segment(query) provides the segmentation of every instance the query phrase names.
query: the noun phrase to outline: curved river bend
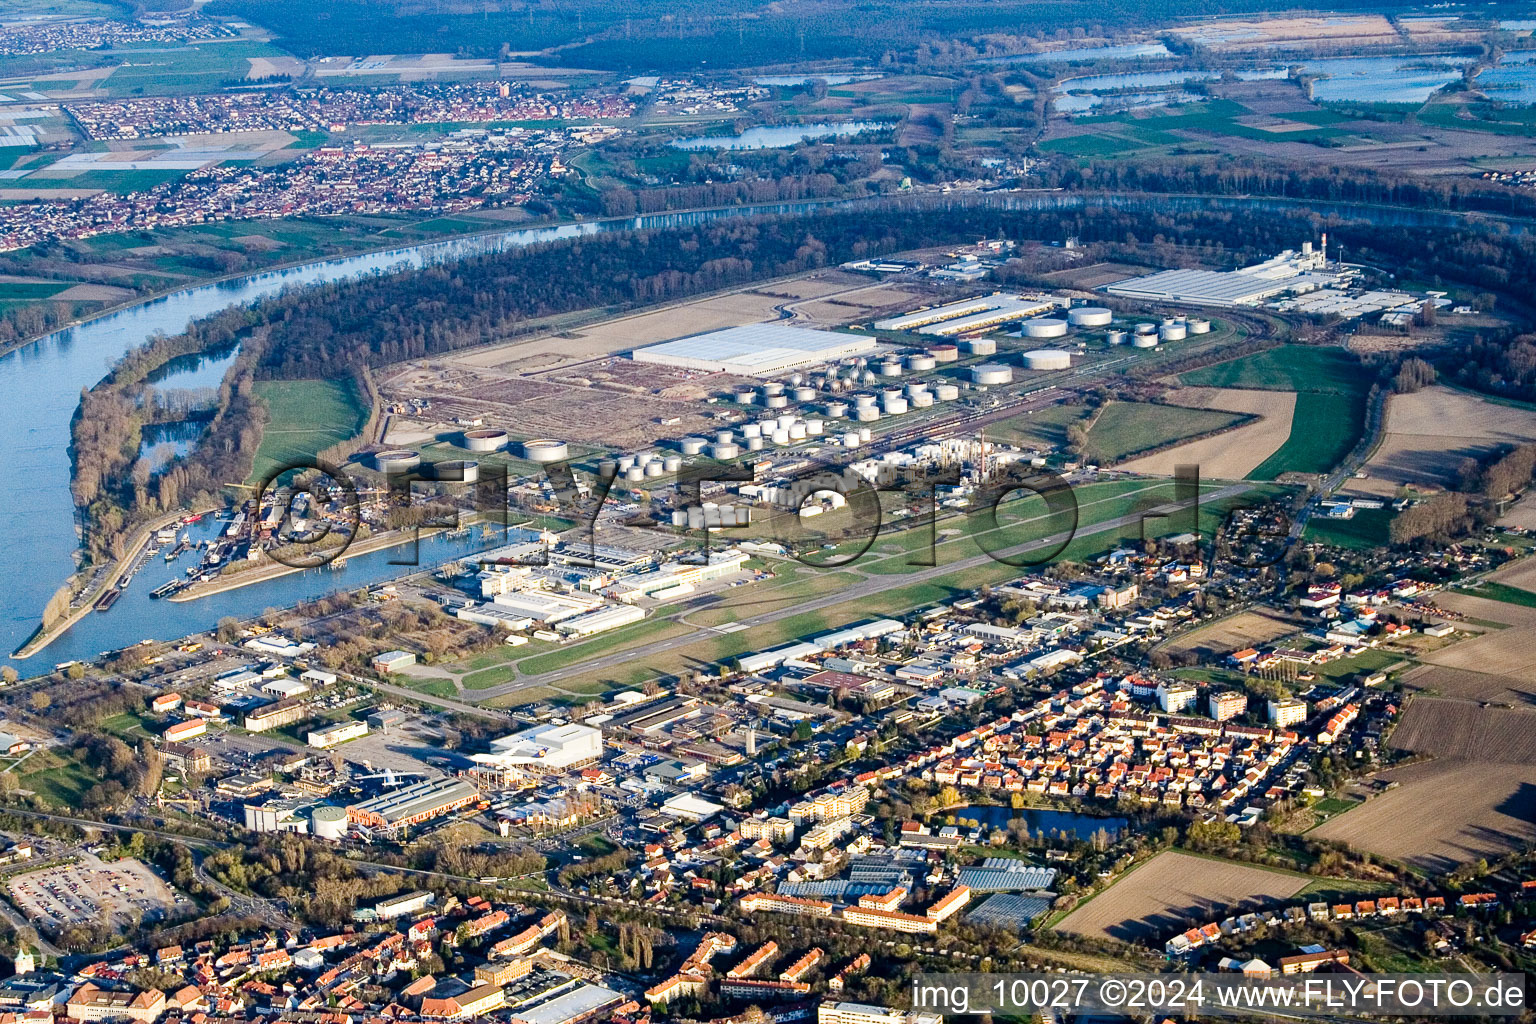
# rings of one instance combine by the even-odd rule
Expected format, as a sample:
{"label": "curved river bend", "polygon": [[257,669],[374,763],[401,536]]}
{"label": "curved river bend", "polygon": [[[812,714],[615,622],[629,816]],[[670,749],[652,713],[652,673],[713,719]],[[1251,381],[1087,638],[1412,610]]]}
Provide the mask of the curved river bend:
{"label": "curved river bend", "polygon": [[[287,289],[366,274],[415,267],[601,232],[685,226],[725,218],[781,213],[804,213],[889,200],[848,200],[766,205],[514,230],[312,263],[171,293],[57,332],[0,357],[0,434],[8,443],[10,477],[0,515],[0,648],[13,652],[33,634],[46,601],[74,569],[78,535],[70,490],[69,427],[82,391],[98,382],[122,355],[154,333],[178,334],[190,322],[234,304],[249,303]],[[295,574],[194,602],[150,602],[147,592],[180,569],[154,558],[109,612],[90,615],[31,659],[9,662],[25,674],[43,672],[56,662],[87,658],[149,638],[167,640],[208,628],[224,615],[251,615],[267,607],[290,605],[342,587],[355,587],[409,571],[389,563],[399,555],[388,551],[349,559],[346,569]],[[1061,209],[1108,202],[1170,211],[1215,205],[1287,211],[1315,209],[1350,219],[1429,226],[1458,218],[1382,208],[1268,200],[1114,197],[1059,193],[994,193],[912,198],[913,205],[957,206],[981,203],[1008,209]],[[422,564],[466,554],[492,543],[477,536],[424,541]]]}

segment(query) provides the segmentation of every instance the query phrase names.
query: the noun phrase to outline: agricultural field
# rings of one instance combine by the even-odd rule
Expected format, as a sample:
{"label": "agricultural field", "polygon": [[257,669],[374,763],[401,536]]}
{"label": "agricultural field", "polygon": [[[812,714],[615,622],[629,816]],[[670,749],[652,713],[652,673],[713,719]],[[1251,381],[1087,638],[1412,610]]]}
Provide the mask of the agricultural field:
{"label": "agricultural field", "polygon": [[1518,406],[1486,400],[1473,394],[1441,386],[1432,386],[1410,394],[1394,394],[1387,400],[1383,441],[1364,468],[1368,478],[1351,487],[1382,496],[1394,496],[1402,486],[1441,487],[1454,485],[1462,459],[1484,458],[1500,448],[1536,440],[1536,413]]}
{"label": "agricultural field", "polygon": [[1437,695],[1465,700],[1518,707],[1536,707],[1536,680],[1434,665],[1420,665],[1403,674],[1402,682],[1408,690],[1430,695]]}
{"label": "agricultural field", "polygon": [[1390,525],[1395,514],[1390,508],[1380,509],[1359,509],[1350,519],[1334,519],[1320,515],[1311,517],[1306,524],[1304,540],[1330,544],[1339,547],[1353,549],[1368,549],[1384,547],[1390,545]]}
{"label": "agricultural field", "polygon": [[300,380],[296,381],[262,381],[255,384],[256,394],[267,406],[268,418],[254,462],[251,480],[261,480],[274,469],[295,464],[299,460],[315,457],[318,453],[355,435],[367,421],[368,412],[361,397],[349,381]]}
{"label": "agricultural field", "polygon": [[1536,711],[1484,706],[1470,701],[1418,696],[1411,699],[1388,743],[1393,749],[1440,758],[1536,765]]}
{"label": "agricultural field", "polygon": [[1248,417],[1238,413],[1153,403],[1111,402],[1100,411],[1088,433],[1088,456],[1104,464],[1117,463],[1126,458],[1174,444],[1180,441],[1225,430],[1243,423]]}
{"label": "agricultural field", "polygon": [[1105,937],[1128,942],[1150,942],[1159,946],[1164,938],[1197,922],[1207,922],[1251,903],[1271,902],[1288,899],[1306,887],[1311,880],[1306,876],[1169,850],[1159,853],[1067,916],[1055,926],[1058,930],[1091,937]]}
{"label": "agricultural field", "polygon": [[1244,611],[1180,635],[1163,645],[1162,649],[1171,652],[1194,651],[1204,659],[1213,659],[1247,647],[1264,645],[1300,630],[1298,625],[1262,611]]}
{"label": "agricultural field", "polygon": [[1089,411],[1083,405],[1058,404],[998,421],[987,426],[987,439],[1024,448],[1043,448],[1066,445],[1068,427],[1085,419]]}
{"label": "agricultural field", "polygon": [[1436,665],[1498,675],[1520,676],[1529,674],[1531,666],[1536,664],[1536,608],[1468,594],[1440,595],[1437,602],[1449,608],[1458,608],[1480,619],[1507,624],[1509,628],[1489,631],[1466,641],[1426,655],[1424,660]]}
{"label": "agricultural field", "polygon": [[1395,789],[1370,797],[1365,804],[1333,818],[1307,834],[1311,838],[1346,842],[1356,849],[1401,862],[1428,874],[1443,873],[1481,858],[1493,858],[1536,841],[1536,765],[1444,758],[1391,769],[1375,777],[1377,782],[1396,783]]}
{"label": "agricultural field", "polygon": [[1358,442],[1364,424],[1368,386],[1357,358],[1338,348],[1288,345],[1184,373],[1179,378],[1184,385],[1224,388],[1246,388],[1296,392],[1291,432],[1283,444],[1249,474],[1255,480],[1273,480],[1286,473],[1321,474],[1335,467]]}
{"label": "agricultural field", "polygon": [[1248,389],[1178,388],[1167,395],[1168,401],[1174,405],[1204,410],[1216,410],[1256,418],[1217,435],[1180,444],[1148,456],[1133,459],[1118,467],[1125,470],[1150,475],[1172,475],[1178,465],[1199,465],[1203,479],[1243,479],[1275,453],[1290,435],[1296,398],[1295,393]]}

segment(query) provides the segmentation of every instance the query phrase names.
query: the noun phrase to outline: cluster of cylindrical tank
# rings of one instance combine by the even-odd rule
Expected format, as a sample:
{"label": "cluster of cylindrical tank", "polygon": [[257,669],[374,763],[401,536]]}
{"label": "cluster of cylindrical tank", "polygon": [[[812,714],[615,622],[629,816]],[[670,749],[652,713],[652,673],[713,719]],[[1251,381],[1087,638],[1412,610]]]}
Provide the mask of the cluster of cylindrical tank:
{"label": "cluster of cylindrical tank", "polygon": [[1058,370],[1071,368],[1071,358],[1070,353],[1061,350],[1045,349],[1038,349],[1023,353],[1022,358],[1023,366],[1030,370]]}
{"label": "cluster of cylindrical tank", "polygon": [[973,338],[962,342],[969,354],[979,356],[994,355],[997,350],[996,341],[986,338]]}

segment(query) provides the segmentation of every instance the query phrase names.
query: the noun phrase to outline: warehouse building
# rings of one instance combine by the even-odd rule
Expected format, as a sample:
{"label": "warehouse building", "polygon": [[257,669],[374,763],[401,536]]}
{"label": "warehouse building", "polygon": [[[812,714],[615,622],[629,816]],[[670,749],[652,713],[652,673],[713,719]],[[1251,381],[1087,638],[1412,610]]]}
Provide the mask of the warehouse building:
{"label": "warehouse building", "polygon": [[1323,250],[1316,250],[1311,242],[1304,243],[1300,251],[1286,250],[1267,261],[1234,271],[1175,269],[1129,279],[1104,287],[1106,293],[1126,298],[1154,302],[1177,302],[1216,307],[1256,306],[1280,296],[1301,294],[1340,284],[1346,279],[1346,274],[1327,272],[1326,237]]}
{"label": "warehouse building", "polygon": [[791,369],[827,363],[874,350],[877,344],[875,338],[806,328],[791,327],[776,323],[760,323],[720,330],[634,350],[630,354],[631,359],[638,362],[729,373],[741,376],[770,377]]}
{"label": "warehouse building", "polygon": [[430,820],[474,804],[481,798],[479,792],[471,783],[458,779],[437,779],[414,784],[346,807],[348,818],[355,825],[370,828],[392,830]]}
{"label": "warehouse building", "polygon": [[552,724],[528,729],[491,742],[490,752],[472,755],[472,759],[479,763],[501,767],[518,767],[541,773],[552,774],[587,766],[601,758],[603,746],[601,729],[575,724],[556,725]]}
{"label": "warehouse building", "polygon": [[1027,295],[999,292],[973,299],[954,302],[874,322],[878,330],[915,331],[921,334],[941,336],[956,336],[988,329],[1009,323],[1040,316],[1067,305],[1068,300],[1037,294]]}

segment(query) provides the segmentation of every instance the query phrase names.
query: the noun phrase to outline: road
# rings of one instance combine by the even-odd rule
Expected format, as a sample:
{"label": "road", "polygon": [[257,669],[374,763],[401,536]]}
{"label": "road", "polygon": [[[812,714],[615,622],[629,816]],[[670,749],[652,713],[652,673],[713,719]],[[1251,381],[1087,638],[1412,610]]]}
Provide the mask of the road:
{"label": "road", "polygon": [[[854,584],[793,605],[741,619],[734,624],[739,629],[768,624],[808,612],[860,600],[894,588],[929,581],[991,564],[995,561],[993,555],[982,554],[900,575],[868,577]],[[1190,506],[1191,500],[1172,501],[1151,510],[1139,510],[1072,531],[1063,531],[1001,550],[996,555],[1011,557],[1057,546],[1078,538],[1113,532],[1140,524],[1144,518],[1157,514],[1169,514]],[[720,635],[716,628],[699,628],[694,632],[586,660],[578,664],[581,671],[602,670],[667,652]],[[479,692],[485,700],[528,688],[546,685],[570,674],[573,669],[563,669],[526,677]],[[1198,500],[1203,503],[1236,496],[1250,490],[1247,485],[1233,484],[1201,494]]]}

